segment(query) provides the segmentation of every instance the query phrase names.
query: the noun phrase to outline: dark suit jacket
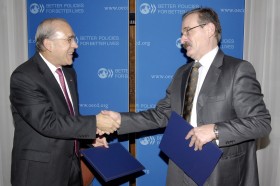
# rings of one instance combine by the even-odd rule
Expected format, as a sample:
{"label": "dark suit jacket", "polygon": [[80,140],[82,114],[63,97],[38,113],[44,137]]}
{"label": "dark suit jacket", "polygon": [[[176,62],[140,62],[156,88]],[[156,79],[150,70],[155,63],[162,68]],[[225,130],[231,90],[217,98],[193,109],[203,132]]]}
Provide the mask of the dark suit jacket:
{"label": "dark suit jacket", "polygon": [[71,93],[76,116],[70,116],[69,110],[62,91],[56,79],[48,67],[37,52],[32,58],[18,67],[13,73],[11,77],[10,88],[10,97],[12,113],[14,120],[15,129],[12,156],[12,160],[11,181],[14,186],[67,186],[69,178],[73,154],[74,139],[94,139],[96,130],[96,120],[95,116],[78,116],[78,99],[76,83],[76,75],[74,69],[67,67],[62,67]]}
{"label": "dark suit jacket", "polygon": [[[219,146],[223,152],[222,157],[205,185],[218,186],[235,186],[239,185],[246,186],[259,186],[256,156],[256,148],[255,139],[268,135],[271,130],[270,121],[270,115],[264,103],[259,82],[256,79],[255,71],[252,65],[248,62],[233,58],[226,55],[220,50],[219,50],[207,74],[199,94],[197,102],[197,120],[198,126],[205,124],[214,123],[218,125],[219,131]],[[136,113],[122,113],[122,120],[121,127],[118,132],[119,134],[142,131],[150,129],[165,127],[172,110],[182,115],[183,106],[186,83],[193,63],[188,63],[178,69],[172,81],[166,91],[166,96],[156,104],[156,108]],[[196,185],[170,160],[169,164],[166,184],[171,186],[176,185]]]}

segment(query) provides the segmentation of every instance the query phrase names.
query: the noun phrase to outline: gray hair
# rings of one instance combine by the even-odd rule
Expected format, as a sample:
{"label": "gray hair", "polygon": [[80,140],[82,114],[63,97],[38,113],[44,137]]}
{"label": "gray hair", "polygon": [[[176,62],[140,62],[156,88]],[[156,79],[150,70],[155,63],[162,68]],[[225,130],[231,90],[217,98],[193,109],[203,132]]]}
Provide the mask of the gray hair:
{"label": "gray hair", "polygon": [[65,19],[61,18],[49,18],[42,21],[37,28],[36,35],[35,34],[36,47],[36,51],[39,52],[45,51],[44,40],[51,37],[56,33],[57,29],[53,24],[56,21],[61,21],[67,23],[68,23]]}
{"label": "gray hair", "polygon": [[215,36],[217,40],[217,43],[219,43],[221,39],[222,28],[221,27],[218,15],[217,14],[213,9],[209,8],[197,8],[192,10],[191,10],[185,13],[182,17],[183,20],[189,15],[194,13],[198,14],[199,19],[198,22],[200,24],[209,23],[213,23],[215,26]]}

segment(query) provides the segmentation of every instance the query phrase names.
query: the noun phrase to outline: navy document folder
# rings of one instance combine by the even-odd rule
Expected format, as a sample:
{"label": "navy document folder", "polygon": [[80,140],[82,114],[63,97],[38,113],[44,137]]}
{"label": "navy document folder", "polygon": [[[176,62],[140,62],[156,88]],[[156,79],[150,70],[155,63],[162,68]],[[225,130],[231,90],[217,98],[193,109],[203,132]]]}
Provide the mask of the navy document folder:
{"label": "navy document folder", "polygon": [[201,151],[200,150],[194,151],[194,146],[189,148],[190,139],[186,140],[185,138],[187,134],[193,127],[185,120],[181,116],[174,112],[172,112],[168,123],[159,146],[162,151],[179,167],[195,182],[200,186],[202,186],[210,175],[214,169],[222,154],[222,152],[216,144],[210,142],[204,145]]}
{"label": "navy document folder", "polygon": [[101,147],[87,148],[89,149],[80,150],[81,153],[84,157],[95,170],[102,178],[105,182],[111,181],[111,180],[125,176],[130,174],[135,173],[144,169],[144,166],[137,160],[119,143],[111,143],[110,145],[109,143],[109,148]]}

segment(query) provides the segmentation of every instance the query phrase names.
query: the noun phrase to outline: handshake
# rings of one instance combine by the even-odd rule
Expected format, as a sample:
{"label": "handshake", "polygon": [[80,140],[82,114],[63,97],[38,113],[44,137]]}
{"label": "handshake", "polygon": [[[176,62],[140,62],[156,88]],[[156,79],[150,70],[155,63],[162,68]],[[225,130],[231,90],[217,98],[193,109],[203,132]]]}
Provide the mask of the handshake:
{"label": "handshake", "polygon": [[121,117],[120,113],[117,112],[104,110],[105,111],[102,111],[98,114],[96,116],[96,123],[97,129],[96,133],[100,135],[103,135],[104,133],[108,134],[113,133],[120,127],[121,121]]}

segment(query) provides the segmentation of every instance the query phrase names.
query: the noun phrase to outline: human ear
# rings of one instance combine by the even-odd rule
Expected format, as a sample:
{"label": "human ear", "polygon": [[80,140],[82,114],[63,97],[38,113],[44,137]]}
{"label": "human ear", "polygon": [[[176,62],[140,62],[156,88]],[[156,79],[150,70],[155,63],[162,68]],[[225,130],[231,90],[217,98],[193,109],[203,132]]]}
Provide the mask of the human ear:
{"label": "human ear", "polygon": [[51,53],[53,46],[53,42],[52,41],[48,39],[44,39],[43,44],[46,50],[50,51]]}
{"label": "human ear", "polygon": [[215,36],[215,31],[216,29],[214,24],[213,23],[209,23],[205,26],[207,26],[207,30],[209,38],[213,36]]}

